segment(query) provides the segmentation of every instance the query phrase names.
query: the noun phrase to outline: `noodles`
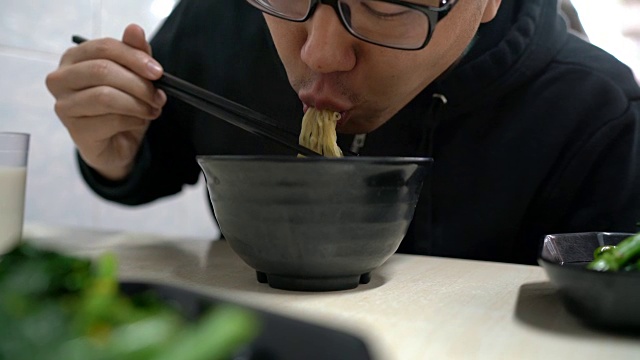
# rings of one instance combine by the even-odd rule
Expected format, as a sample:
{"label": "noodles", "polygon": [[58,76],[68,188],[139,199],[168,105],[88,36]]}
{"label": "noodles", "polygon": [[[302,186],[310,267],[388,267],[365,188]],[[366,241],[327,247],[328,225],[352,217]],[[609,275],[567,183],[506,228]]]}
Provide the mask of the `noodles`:
{"label": "noodles", "polygon": [[341,150],[337,144],[336,126],[337,122],[341,117],[339,113],[327,110],[320,110],[310,107],[305,114],[302,121],[302,127],[299,139],[299,144],[327,157],[342,157],[343,155]]}

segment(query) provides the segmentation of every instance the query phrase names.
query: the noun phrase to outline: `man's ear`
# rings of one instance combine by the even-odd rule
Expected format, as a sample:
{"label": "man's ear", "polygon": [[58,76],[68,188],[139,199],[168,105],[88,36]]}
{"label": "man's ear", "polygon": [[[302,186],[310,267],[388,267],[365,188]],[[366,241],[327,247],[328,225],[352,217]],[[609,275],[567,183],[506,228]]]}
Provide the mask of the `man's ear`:
{"label": "man's ear", "polygon": [[486,5],[485,6],[481,22],[484,23],[489,22],[494,19],[497,13],[501,3],[501,0],[488,0]]}

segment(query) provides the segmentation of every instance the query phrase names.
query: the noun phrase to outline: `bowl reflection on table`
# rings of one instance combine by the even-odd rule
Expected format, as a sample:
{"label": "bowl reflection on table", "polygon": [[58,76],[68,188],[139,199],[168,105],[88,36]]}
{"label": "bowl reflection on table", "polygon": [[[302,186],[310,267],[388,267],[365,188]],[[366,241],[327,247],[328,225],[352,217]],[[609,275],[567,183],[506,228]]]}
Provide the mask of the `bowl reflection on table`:
{"label": "bowl reflection on table", "polygon": [[368,281],[370,272],[380,266],[396,251],[406,232],[413,216],[422,186],[433,160],[427,158],[384,158],[362,157],[330,158],[301,158],[278,156],[198,156],[197,160],[204,172],[211,200],[221,232],[231,247],[246,263],[257,271],[258,280],[280,289],[311,291],[339,290],[353,288]]}

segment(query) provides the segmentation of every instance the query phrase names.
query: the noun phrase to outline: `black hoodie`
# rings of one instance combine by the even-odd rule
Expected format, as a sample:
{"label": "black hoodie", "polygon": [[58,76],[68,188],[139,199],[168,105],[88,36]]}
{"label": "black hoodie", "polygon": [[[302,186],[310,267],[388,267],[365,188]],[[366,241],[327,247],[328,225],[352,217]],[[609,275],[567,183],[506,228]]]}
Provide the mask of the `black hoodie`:
{"label": "black hoodie", "polygon": [[[432,156],[435,160],[433,174],[424,188],[413,221],[399,251],[408,253],[534,264],[544,234],[591,231],[636,231],[635,222],[640,219],[640,123],[640,91],[630,70],[608,54],[570,34],[558,13],[556,0],[503,0],[497,18],[481,27],[471,48],[455,67],[433,83],[383,126],[368,135],[360,154],[374,156]],[[200,1],[183,0],[153,39],[154,56],[163,64],[165,70],[268,115],[295,134],[299,133],[302,109],[279,60],[261,13],[239,0]],[[104,198],[126,204],[139,204],[179,192],[184,185],[197,182],[200,171],[194,156],[201,154],[286,154],[290,152],[171,99],[159,119],[152,123],[132,175],[121,183],[105,182],[81,161],[81,170],[89,185]],[[348,147],[354,136],[339,135],[339,144]]]}

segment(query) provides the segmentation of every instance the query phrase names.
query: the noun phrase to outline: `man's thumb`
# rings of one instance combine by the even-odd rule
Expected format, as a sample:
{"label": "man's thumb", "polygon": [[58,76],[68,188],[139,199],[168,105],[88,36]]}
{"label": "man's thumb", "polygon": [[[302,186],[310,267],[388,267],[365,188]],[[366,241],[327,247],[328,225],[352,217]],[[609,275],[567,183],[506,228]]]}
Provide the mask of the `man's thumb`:
{"label": "man's thumb", "polygon": [[150,45],[147,41],[144,30],[139,26],[135,24],[131,24],[126,27],[124,31],[122,41],[126,44],[137,49],[144,51],[151,55],[151,49]]}

